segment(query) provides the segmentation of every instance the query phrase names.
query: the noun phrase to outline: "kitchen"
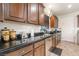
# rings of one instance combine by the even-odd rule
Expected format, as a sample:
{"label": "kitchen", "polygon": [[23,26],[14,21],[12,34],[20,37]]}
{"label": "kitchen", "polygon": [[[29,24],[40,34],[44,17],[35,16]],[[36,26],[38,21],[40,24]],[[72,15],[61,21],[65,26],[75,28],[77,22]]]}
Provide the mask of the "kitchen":
{"label": "kitchen", "polygon": [[[79,55],[79,52],[77,47],[79,47],[78,45],[77,36],[76,25],[77,27],[76,23],[77,24],[76,22],[77,20],[72,19],[76,17],[73,16],[76,16],[77,18],[77,16],[79,13],[79,12],[77,12],[79,7],[75,7],[73,6],[78,6],[79,4],[71,3],[67,4],[69,3],[64,4],[66,3],[53,4],[55,3],[0,3],[0,55],[3,56],[72,56],[77,55],[75,56]],[[78,51],[74,53],[74,50],[76,50]],[[71,50],[74,49],[73,51],[67,51],[70,50]],[[59,11],[58,9],[59,7]],[[72,52],[72,54],[70,53]],[[70,9],[72,10],[69,10]],[[66,12],[63,12],[64,11]],[[71,46],[68,46],[69,45]],[[76,48],[73,48],[74,47]]]}

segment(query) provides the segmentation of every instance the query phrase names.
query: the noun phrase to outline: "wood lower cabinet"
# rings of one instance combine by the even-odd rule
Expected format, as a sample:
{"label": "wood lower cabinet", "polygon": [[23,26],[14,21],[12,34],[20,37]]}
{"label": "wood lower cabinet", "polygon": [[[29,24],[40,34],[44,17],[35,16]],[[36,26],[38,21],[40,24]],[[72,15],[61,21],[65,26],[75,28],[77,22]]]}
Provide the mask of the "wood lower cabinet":
{"label": "wood lower cabinet", "polygon": [[[29,51],[33,51],[33,45],[31,45],[26,47],[25,47],[12,52],[6,54],[6,56],[19,56],[30,55],[30,54],[33,55],[33,53]],[[30,52],[30,53],[29,54],[29,52]]]}
{"label": "wood lower cabinet", "polygon": [[4,4],[0,3],[0,21],[3,21],[3,5]]}
{"label": "wood lower cabinet", "polygon": [[59,44],[57,43],[60,43],[61,39],[61,32],[53,34],[53,47],[57,47],[55,46]]}
{"label": "wood lower cabinet", "polygon": [[[56,34],[52,34],[52,36],[48,38],[47,38],[44,40],[39,41],[33,44],[27,46],[19,49],[15,51],[10,52],[4,55],[9,56],[46,56],[44,55],[49,56],[51,55],[50,50],[51,48],[55,48],[58,43],[60,40],[55,37],[61,38],[60,37],[61,33],[54,33]],[[58,35],[57,36],[57,34],[58,34]]]}
{"label": "wood lower cabinet", "polygon": [[53,48],[56,47],[56,34],[53,34],[52,39],[52,46]]}
{"label": "wood lower cabinet", "polygon": [[50,54],[50,49],[52,46],[52,37],[48,38],[45,40],[45,42],[46,52],[46,56],[49,56]]}
{"label": "wood lower cabinet", "polygon": [[44,56],[44,46],[43,45],[37,48],[35,48],[35,53],[34,51],[36,57],[37,56]]}
{"label": "wood lower cabinet", "polygon": [[25,22],[27,19],[27,14],[24,13],[27,13],[27,4],[25,7],[25,4],[21,3],[12,3],[6,4],[8,3],[4,4],[4,10],[5,16],[4,16],[6,21],[7,20],[8,20],[20,22]]}
{"label": "wood lower cabinet", "polygon": [[36,3],[29,3],[28,6],[28,23],[34,24],[38,24],[38,4]]}
{"label": "wood lower cabinet", "polygon": [[[34,55],[37,56],[44,56],[45,54],[45,49],[44,40],[36,43],[35,44],[34,51]],[[40,43],[40,44],[39,45],[39,43]]]}
{"label": "wood lower cabinet", "polygon": [[57,45],[61,40],[61,32],[60,32],[56,34],[57,38],[56,37],[57,41]]}
{"label": "wood lower cabinet", "polygon": [[25,54],[23,55],[25,56],[33,56],[33,50],[29,52]]}
{"label": "wood lower cabinet", "polygon": [[42,41],[41,41],[34,43],[34,46],[33,44],[23,48],[19,49],[15,51],[13,51],[4,55],[9,56],[44,56],[45,54],[45,44],[43,39]]}

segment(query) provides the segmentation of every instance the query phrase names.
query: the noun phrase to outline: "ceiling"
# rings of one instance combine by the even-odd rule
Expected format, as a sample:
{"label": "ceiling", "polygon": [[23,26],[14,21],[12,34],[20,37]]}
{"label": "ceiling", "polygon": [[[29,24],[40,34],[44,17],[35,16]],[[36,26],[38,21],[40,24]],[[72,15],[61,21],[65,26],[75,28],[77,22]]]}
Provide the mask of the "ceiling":
{"label": "ceiling", "polygon": [[[52,10],[52,13],[55,15],[61,15],[73,12],[79,11],[79,3],[45,3],[44,5],[46,9],[49,9],[49,11]],[[72,5],[72,7],[70,8],[68,8],[68,5]]]}

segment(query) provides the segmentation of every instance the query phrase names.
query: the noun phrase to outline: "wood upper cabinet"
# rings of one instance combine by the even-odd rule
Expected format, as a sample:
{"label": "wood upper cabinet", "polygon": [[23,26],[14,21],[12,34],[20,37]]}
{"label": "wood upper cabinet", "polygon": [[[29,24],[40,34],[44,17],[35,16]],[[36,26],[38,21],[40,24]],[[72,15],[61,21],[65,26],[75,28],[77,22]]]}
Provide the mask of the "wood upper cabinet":
{"label": "wood upper cabinet", "polygon": [[53,16],[51,16],[50,21],[50,28],[54,28],[55,26],[55,17]]}
{"label": "wood upper cabinet", "polygon": [[38,4],[36,3],[29,3],[28,6],[28,22],[32,24],[38,24]]}
{"label": "wood upper cabinet", "polygon": [[54,15],[50,17],[50,28],[58,28],[58,17]]}
{"label": "wood upper cabinet", "polygon": [[0,21],[3,21],[3,5],[4,4],[0,3]]}
{"label": "wood upper cabinet", "polygon": [[44,25],[45,21],[44,16],[44,6],[41,4],[39,4],[39,23],[40,25]]}
{"label": "wood upper cabinet", "polygon": [[27,19],[27,8],[26,10],[27,6],[24,5],[26,4],[18,3],[12,3],[10,4],[5,4],[5,19],[8,20],[16,21],[21,22],[25,22]]}
{"label": "wood upper cabinet", "polygon": [[[21,3],[11,3],[7,4],[8,3],[4,4],[4,18],[5,20],[9,20],[17,22],[27,22],[33,24],[38,24],[36,25],[40,24],[38,25],[44,25],[45,23],[44,10],[44,6],[42,4],[38,3],[27,3],[29,4],[25,3],[27,4]],[[1,9],[0,12],[2,11]],[[1,7],[1,6],[0,5],[0,7]],[[2,14],[2,13],[1,12],[1,14]]]}

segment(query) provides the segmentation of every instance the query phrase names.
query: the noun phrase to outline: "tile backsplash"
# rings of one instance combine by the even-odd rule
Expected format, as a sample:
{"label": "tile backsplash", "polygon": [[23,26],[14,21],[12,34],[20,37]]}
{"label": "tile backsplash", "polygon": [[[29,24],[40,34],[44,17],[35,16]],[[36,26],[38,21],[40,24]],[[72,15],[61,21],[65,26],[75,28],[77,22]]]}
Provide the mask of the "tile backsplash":
{"label": "tile backsplash", "polygon": [[40,32],[41,26],[39,25],[28,24],[16,22],[7,21],[9,22],[0,22],[0,30],[4,28],[5,27],[9,28],[10,29],[14,29],[15,30],[17,34],[21,32],[23,32],[30,33],[34,31],[35,32]]}

